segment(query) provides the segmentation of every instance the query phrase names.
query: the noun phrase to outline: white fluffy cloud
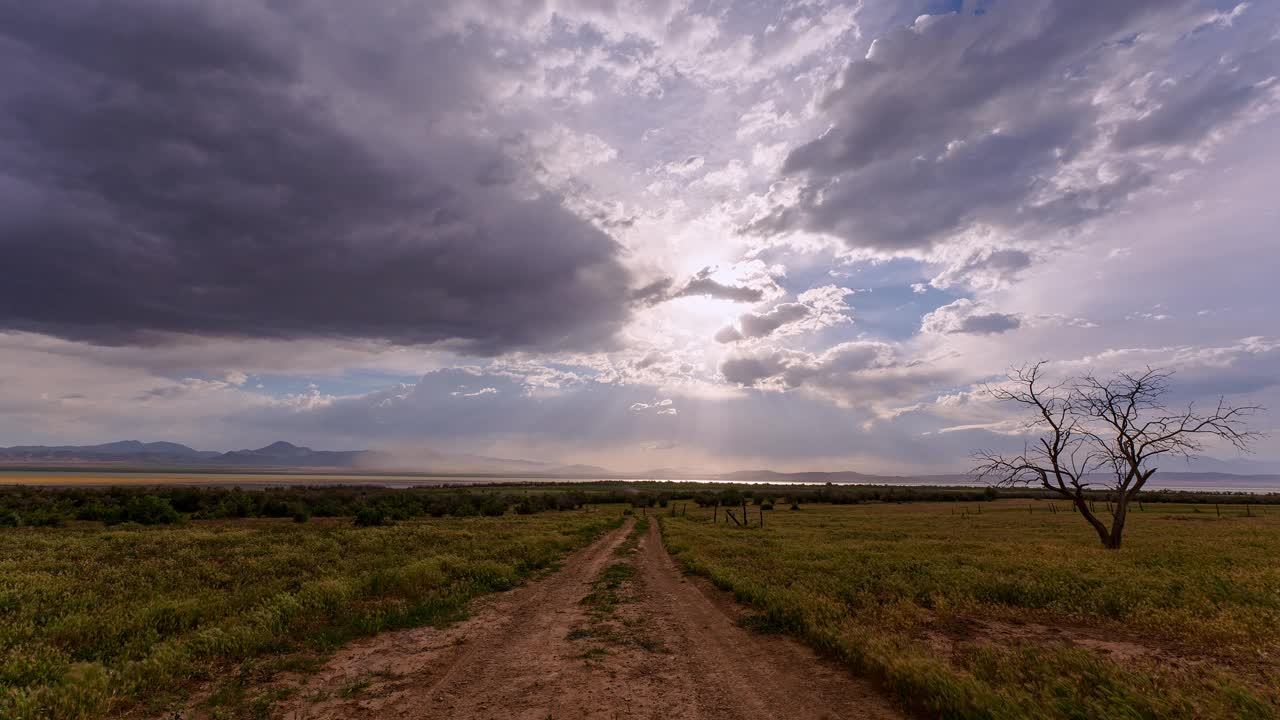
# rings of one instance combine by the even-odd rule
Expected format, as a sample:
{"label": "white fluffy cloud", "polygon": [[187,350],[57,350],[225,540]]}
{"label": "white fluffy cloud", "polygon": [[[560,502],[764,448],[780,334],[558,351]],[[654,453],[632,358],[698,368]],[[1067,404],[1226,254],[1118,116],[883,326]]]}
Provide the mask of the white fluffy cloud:
{"label": "white fluffy cloud", "polygon": [[804,333],[842,323],[852,322],[847,312],[851,309],[844,299],[855,292],[851,289],[833,285],[811,288],[799,294],[796,302],[781,303],[762,313],[746,313],[738,317],[736,325],[723,327],[715,336],[716,342],[725,343]]}
{"label": "white fluffy cloud", "polygon": [[1023,322],[1017,314],[995,312],[981,304],[962,298],[924,315],[921,322],[921,331],[927,333],[988,335],[1002,333],[1017,329]]}

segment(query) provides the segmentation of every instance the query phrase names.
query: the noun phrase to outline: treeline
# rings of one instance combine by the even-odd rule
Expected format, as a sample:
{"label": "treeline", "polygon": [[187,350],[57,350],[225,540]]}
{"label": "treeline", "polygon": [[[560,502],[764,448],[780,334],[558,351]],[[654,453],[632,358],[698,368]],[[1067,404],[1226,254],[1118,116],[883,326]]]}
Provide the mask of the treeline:
{"label": "treeline", "polygon": [[828,484],[819,486],[765,486],[698,492],[692,499],[701,507],[739,505],[745,501],[752,504],[768,506],[780,503],[797,506],[803,503],[852,504],[872,502],[974,502],[995,500],[999,495],[995,488],[962,488],[841,485]]}
{"label": "treeline", "polygon": [[108,525],[131,523],[144,525],[169,524],[182,521],[245,518],[289,518],[302,523],[313,517],[352,517],[358,525],[378,525],[421,516],[499,516],[509,512],[527,514],[550,510],[578,509],[588,502],[622,502],[624,498],[590,498],[587,493],[443,489],[396,489],[362,486],[309,486],[254,489],[203,487],[169,487],[49,488],[17,487],[0,488],[0,526],[57,526],[71,520],[103,522]]}
{"label": "treeline", "polygon": [[[923,486],[849,485],[767,485],[721,486],[691,483],[645,484],[560,482],[534,485],[494,485],[437,488],[390,488],[374,486],[289,486],[254,489],[200,486],[111,487],[107,488],[0,486],[0,527],[61,525],[71,520],[150,525],[196,520],[244,518],[289,518],[302,523],[313,517],[351,517],[359,525],[376,525],[423,516],[498,516],[510,512],[527,514],[551,510],[570,510],[598,504],[628,504],[634,507],[668,507],[671,502],[693,503],[703,507],[740,505],[745,502],[768,509],[780,504],[797,507],[807,503],[849,504],[883,502],[983,502],[1003,498],[1060,499],[1045,490]],[[1280,504],[1280,494],[1261,495],[1178,491],[1153,491],[1141,493],[1143,503]],[[1089,498],[1102,503],[1111,499],[1104,490],[1090,493]]]}

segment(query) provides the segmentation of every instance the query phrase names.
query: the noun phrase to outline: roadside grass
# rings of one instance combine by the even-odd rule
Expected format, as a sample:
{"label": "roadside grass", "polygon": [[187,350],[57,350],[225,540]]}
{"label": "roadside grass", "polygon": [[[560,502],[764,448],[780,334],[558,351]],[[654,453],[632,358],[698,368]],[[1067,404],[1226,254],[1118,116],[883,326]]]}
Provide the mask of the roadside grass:
{"label": "roadside grass", "polygon": [[799,512],[772,513],[765,530],[713,525],[699,514],[660,520],[668,546],[687,570],[705,576],[756,610],[748,625],[792,633],[872,679],[925,716],[952,718],[1280,718],[1280,514],[1228,508],[1220,518],[1212,507],[1153,505],[1132,514],[1124,550],[1102,550],[1088,526],[1073,512],[1050,513],[1047,502],[1018,500],[965,508],[947,504],[804,506]]}
{"label": "roadside grass", "polygon": [[[616,513],[563,513],[407,520],[385,527],[354,528],[349,519],[317,520],[303,524],[282,520],[252,519],[192,522],[181,526],[104,528],[98,523],[74,523],[62,528],[18,528],[0,532],[0,717],[10,720],[62,720],[142,713],[158,714],[177,706],[198,687],[218,678],[208,704],[244,707],[269,700],[243,697],[244,675],[313,668],[316,658],[358,637],[396,628],[446,623],[464,615],[471,597],[512,587],[620,522]],[[261,710],[231,712],[231,716],[260,715]]]}

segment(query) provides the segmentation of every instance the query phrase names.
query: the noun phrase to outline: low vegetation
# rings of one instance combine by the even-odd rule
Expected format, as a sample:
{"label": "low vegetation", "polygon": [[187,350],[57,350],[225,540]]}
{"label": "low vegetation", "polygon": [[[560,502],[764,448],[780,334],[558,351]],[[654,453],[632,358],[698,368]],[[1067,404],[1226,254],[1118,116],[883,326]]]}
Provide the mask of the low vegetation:
{"label": "low vegetation", "polygon": [[990,503],[819,505],[769,513],[765,528],[710,523],[711,509],[660,517],[667,543],[688,570],[708,577],[756,609],[760,628],[792,633],[870,677],[925,716],[956,718],[1274,718],[1280,715],[1280,510],[1241,505],[1146,504],[1132,513],[1132,530],[1122,551],[1103,550],[1089,527],[1070,511],[1052,512],[1049,501],[1002,500]]}
{"label": "low vegetation", "polygon": [[171,524],[187,520],[258,518],[291,518],[302,523],[311,518],[354,517],[367,526],[426,516],[439,517],[500,516],[510,511],[525,515],[550,510],[572,510],[591,502],[622,502],[624,497],[560,490],[514,489],[509,486],[463,490],[442,488],[398,489],[369,486],[271,487],[247,490],[237,487],[198,486],[118,487],[46,487],[18,486],[0,487],[0,525],[58,526],[70,521],[91,521],[114,525],[129,523],[145,525]]}
{"label": "low vegetation", "polygon": [[[508,588],[620,522],[618,512],[574,512],[430,519],[396,517],[393,524],[324,517],[300,524],[283,518],[198,520],[179,513],[182,501],[173,491],[131,494],[108,507],[125,512],[127,525],[69,520],[64,527],[15,527],[0,532],[0,716],[6,720],[92,718],[118,714],[145,701],[156,712],[213,677],[234,678],[247,658],[325,652],[352,638],[392,628],[445,622],[460,616],[473,596]],[[260,506],[265,495],[226,493],[221,499]],[[180,514],[180,524],[144,527],[149,520],[167,521],[169,514]],[[233,688],[214,693],[213,700],[235,694]]]}
{"label": "low vegetation", "polygon": [[[375,485],[273,486],[247,489],[227,485],[177,486],[56,487],[32,485],[0,485],[0,528],[26,526],[58,526],[77,521],[145,525],[170,524],[193,520],[260,518],[290,518],[299,523],[313,518],[360,518],[362,524],[376,525],[425,516],[440,517],[500,516],[506,513],[529,514],[550,510],[568,510],[603,504],[628,504],[636,508],[739,506],[744,500],[755,505],[826,503],[837,504],[938,502],[973,503],[1005,498],[1054,498],[1049,491],[1033,488],[953,487],[862,485],[757,485],[731,486],[703,483],[560,482],[540,484],[453,487],[389,488]],[[1143,502],[1280,504],[1280,494],[1263,495],[1146,491],[1142,495]],[[1086,500],[1104,505],[1112,496],[1104,491],[1086,492]],[[225,482],[235,482],[235,476],[225,476]]]}
{"label": "low vegetation", "polygon": [[[144,710],[156,713],[201,687],[215,706],[269,707],[273,699],[248,692],[272,685],[262,672],[307,666],[350,638],[397,627],[446,622],[463,612],[470,597],[511,586],[619,522],[624,502],[640,527],[657,517],[680,560],[757,607],[756,628],[794,633],[872,676],[932,717],[1023,717],[1036,707],[1047,717],[1275,717],[1280,711],[1280,497],[1143,492],[1124,551],[1104,553],[1068,506],[1034,490],[860,486],[720,486],[689,484],[559,484],[467,488],[269,487],[0,488],[0,718],[94,718]],[[593,621],[579,630],[586,649],[602,653],[621,643],[655,649],[626,601],[639,587],[631,568],[638,529],[592,588]],[[1090,511],[1105,515],[1110,507],[1106,494],[1089,495]],[[748,526],[724,523],[746,503]]]}

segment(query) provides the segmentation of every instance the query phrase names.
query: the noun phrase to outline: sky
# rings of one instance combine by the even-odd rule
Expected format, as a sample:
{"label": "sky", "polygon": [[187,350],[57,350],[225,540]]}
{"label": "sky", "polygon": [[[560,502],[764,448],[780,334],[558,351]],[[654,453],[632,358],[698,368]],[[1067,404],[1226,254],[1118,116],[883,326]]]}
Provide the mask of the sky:
{"label": "sky", "polygon": [[[981,392],[1013,366],[1044,359],[1055,376],[1159,367],[1175,370],[1171,403],[1216,401],[1280,408],[1280,202],[1280,4],[1157,0],[992,0],[979,2],[794,0],[431,0],[355,3],[340,0],[69,0],[0,4],[0,445],[166,440],[217,451],[283,440],[320,448],[459,452],[635,469],[855,469],[870,472],[963,471],[974,448],[1022,447],[1024,418]],[[1257,460],[1280,460],[1280,415],[1257,414]]]}

